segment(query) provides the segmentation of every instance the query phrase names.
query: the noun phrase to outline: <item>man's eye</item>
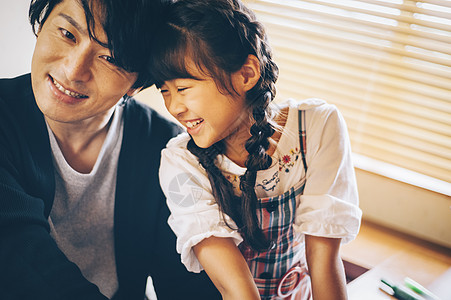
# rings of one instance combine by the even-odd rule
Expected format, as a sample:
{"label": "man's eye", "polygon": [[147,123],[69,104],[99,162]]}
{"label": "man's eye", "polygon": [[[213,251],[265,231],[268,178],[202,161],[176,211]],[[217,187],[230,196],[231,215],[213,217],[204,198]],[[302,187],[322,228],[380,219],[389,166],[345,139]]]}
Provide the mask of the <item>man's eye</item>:
{"label": "man's eye", "polygon": [[67,30],[62,28],[61,30],[60,28],[62,35],[63,33],[63,36],[71,40],[75,41],[75,37],[72,33]]}
{"label": "man's eye", "polygon": [[115,65],[116,63],[115,59],[112,57],[107,55],[103,55],[100,57],[104,59],[109,63]]}
{"label": "man's eye", "polygon": [[182,88],[178,88],[177,90],[178,92],[182,92],[186,90],[188,88],[184,87]]}

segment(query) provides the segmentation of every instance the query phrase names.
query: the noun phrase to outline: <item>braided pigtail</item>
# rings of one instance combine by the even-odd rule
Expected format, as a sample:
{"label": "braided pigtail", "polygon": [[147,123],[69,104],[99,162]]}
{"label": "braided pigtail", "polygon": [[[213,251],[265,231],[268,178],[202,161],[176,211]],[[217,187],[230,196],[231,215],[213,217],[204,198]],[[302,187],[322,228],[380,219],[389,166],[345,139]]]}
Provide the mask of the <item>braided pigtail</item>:
{"label": "braided pigtail", "polygon": [[[212,192],[220,210],[225,213],[234,220],[239,229],[242,225],[241,219],[242,219],[241,213],[237,209],[240,200],[234,193],[232,184],[227,180],[215,163],[217,156],[223,152],[225,147],[223,141],[220,141],[207,148],[199,148],[191,137],[187,145],[187,149],[198,158],[199,162],[206,171],[210,184],[211,182]],[[224,222],[231,228],[230,224],[224,218]],[[231,229],[237,229],[236,227]]]}
{"label": "braided pigtail", "polygon": [[246,143],[245,147],[249,155],[245,163],[247,170],[240,178],[240,188],[242,192],[241,199],[241,205],[243,217],[243,226],[241,230],[245,240],[250,247],[257,251],[267,250],[271,242],[264,235],[256,214],[258,200],[255,190],[257,171],[267,169],[272,165],[272,158],[266,153],[270,145],[269,138],[274,134],[275,130],[274,126],[271,122],[272,112],[269,105],[275,97],[276,92],[275,83],[278,77],[278,68],[272,58],[272,54],[264,28],[261,23],[257,21],[252,11],[247,8],[239,1],[233,1],[238,8],[234,11],[234,18],[230,21],[234,23],[237,30],[241,32],[241,38],[246,40],[252,49],[252,53],[257,57],[260,63],[260,78],[255,86],[246,93],[247,105],[251,109],[254,122],[250,129],[251,136]]}
{"label": "braided pigtail", "polygon": [[[257,171],[266,169],[271,167],[272,159],[266,152],[270,146],[269,139],[274,134],[274,129],[268,121],[268,117],[264,107],[257,106],[253,108],[253,117],[255,122],[250,129],[251,136],[246,143],[245,147],[249,154],[245,164],[247,169],[244,175],[240,176],[240,188],[242,192],[241,198],[242,202],[241,207],[242,207],[243,215],[248,217],[243,219],[244,225],[242,229],[243,234],[246,238],[247,243],[255,250],[263,250],[269,248],[269,242],[264,235],[260,227],[256,212],[256,205],[258,201],[255,190],[256,177]],[[267,92],[261,97],[266,105],[272,100],[271,92]]]}

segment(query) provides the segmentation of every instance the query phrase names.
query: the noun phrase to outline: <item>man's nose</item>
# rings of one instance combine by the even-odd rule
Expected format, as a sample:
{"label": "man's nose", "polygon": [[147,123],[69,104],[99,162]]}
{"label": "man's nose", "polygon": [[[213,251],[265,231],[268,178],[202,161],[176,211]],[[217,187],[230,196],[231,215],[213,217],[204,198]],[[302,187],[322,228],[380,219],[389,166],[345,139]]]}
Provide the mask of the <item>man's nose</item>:
{"label": "man's nose", "polygon": [[66,57],[64,68],[65,74],[69,81],[78,82],[86,82],[90,80],[92,75],[93,59],[93,54],[89,47],[79,45],[78,47],[74,47],[71,51],[70,55]]}

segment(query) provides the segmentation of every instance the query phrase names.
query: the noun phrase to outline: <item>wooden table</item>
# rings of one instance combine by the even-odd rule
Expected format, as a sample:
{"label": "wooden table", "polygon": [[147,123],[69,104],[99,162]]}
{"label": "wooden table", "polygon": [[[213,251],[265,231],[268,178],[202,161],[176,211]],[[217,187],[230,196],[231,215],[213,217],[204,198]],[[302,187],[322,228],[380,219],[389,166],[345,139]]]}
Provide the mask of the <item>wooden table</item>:
{"label": "wooden table", "polygon": [[369,270],[348,284],[348,294],[350,300],[373,300],[395,299],[378,288],[383,285],[379,279],[384,278],[401,285],[406,275],[429,289],[443,300],[451,300],[451,249],[443,247],[414,238],[369,222],[363,222],[360,232],[356,240],[341,247],[342,258],[347,261],[368,268]]}

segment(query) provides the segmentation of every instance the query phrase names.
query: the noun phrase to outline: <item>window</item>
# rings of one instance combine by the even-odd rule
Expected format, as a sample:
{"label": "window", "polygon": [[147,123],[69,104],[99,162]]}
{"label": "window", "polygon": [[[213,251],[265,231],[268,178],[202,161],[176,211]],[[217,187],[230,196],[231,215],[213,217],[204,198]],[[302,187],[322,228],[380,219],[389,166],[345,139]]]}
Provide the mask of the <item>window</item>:
{"label": "window", "polygon": [[438,180],[451,192],[451,1],[432,0],[424,1],[378,0],[355,1],[349,0],[336,1],[332,0],[311,1],[291,0],[248,0],[247,4],[255,11],[260,21],[265,24],[280,71],[277,99],[318,97],[336,105],[344,116],[348,125],[353,151],[357,154],[419,173]]}

